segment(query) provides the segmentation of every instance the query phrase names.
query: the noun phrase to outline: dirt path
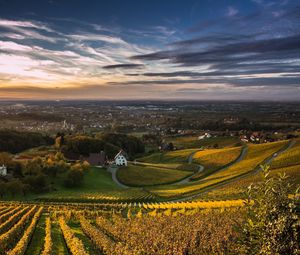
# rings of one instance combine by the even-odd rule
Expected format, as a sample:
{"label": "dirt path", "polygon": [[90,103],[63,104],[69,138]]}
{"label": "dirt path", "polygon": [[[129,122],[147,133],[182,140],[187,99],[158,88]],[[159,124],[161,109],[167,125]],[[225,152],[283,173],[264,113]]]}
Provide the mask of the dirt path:
{"label": "dirt path", "polygon": [[[241,150],[239,157],[229,164],[225,166],[214,172],[214,173],[225,170],[230,167],[234,164],[235,164],[241,161],[246,156],[248,148],[246,147],[248,146],[244,146]],[[175,183],[172,184],[176,185],[179,185],[186,184],[190,182],[191,182],[192,178],[203,171],[204,171],[204,166],[199,164],[197,164],[199,168],[197,172],[193,174],[193,175],[186,178],[185,179]],[[191,164],[192,164],[194,155],[198,152],[198,151],[191,153],[188,158],[188,163]],[[202,150],[198,150],[200,151]]]}
{"label": "dirt path", "polygon": [[130,188],[130,187],[123,184],[118,180],[117,175],[118,167],[113,165],[112,165],[108,167],[107,170],[109,172],[112,174],[112,180],[120,187],[125,189]]}
{"label": "dirt path", "polygon": [[[204,166],[199,164],[194,164],[198,166],[198,171],[193,174],[177,182],[175,182],[167,185],[182,185],[191,182],[192,178],[198,174],[204,171]],[[123,184],[117,179],[117,175],[118,167],[116,166],[110,166],[108,169],[109,172],[112,173],[112,178],[113,180],[119,187],[124,188],[130,188],[130,187]],[[229,164],[219,169],[217,172],[225,170],[234,164],[238,163],[239,162],[244,158],[247,153],[247,146],[244,146],[242,149],[240,154],[238,158]],[[194,155],[201,150],[196,150],[198,151],[195,151],[189,155],[187,160],[188,164],[192,164]],[[142,162],[136,162],[134,163],[143,165],[144,163]],[[146,166],[148,164],[146,163],[145,163]]]}

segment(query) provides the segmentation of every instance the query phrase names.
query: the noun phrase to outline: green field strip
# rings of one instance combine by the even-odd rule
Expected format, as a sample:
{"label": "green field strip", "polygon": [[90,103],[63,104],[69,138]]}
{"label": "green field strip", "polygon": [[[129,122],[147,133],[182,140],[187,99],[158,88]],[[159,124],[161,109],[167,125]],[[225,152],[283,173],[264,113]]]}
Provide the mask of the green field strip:
{"label": "green field strip", "polygon": [[52,227],[51,232],[52,230],[53,249],[53,254],[62,255],[70,255],[70,254],[68,250],[64,239],[60,227],[57,222],[53,221],[52,223]]}
{"label": "green field strip", "polygon": [[89,238],[84,234],[82,230],[79,222],[75,221],[72,221],[68,222],[68,225],[72,230],[77,238],[78,238],[83,242],[85,249],[89,254],[94,255],[102,255],[102,253],[97,249]]}
{"label": "green field strip", "polygon": [[45,214],[42,214],[42,215],[40,218],[33,234],[33,236],[25,253],[25,255],[39,255],[43,249],[44,245],[45,231]]}

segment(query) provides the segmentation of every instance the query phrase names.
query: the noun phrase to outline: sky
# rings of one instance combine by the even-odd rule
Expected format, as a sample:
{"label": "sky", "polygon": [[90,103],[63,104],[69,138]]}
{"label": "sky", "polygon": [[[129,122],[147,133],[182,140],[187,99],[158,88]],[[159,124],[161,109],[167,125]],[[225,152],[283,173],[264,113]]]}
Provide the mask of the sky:
{"label": "sky", "polygon": [[56,99],[90,99],[123,100],[127,99],[190,100],[253,100],[300,101],[300,0],[163,0],[122,0],[35,0],[0,0],[0,99],[37,99],[41,100]]}

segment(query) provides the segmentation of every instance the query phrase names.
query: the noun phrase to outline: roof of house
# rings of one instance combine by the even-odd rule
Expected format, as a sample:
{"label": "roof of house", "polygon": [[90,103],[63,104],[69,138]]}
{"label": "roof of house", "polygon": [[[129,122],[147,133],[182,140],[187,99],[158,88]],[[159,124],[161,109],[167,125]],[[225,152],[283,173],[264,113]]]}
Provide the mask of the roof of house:
{"label": "roof of house", "polygon": [[120,150],[116,155],[114,159],[115,159],[120,156],[124,156],[126,159],[127,155],[123,150]]}
{"label": "roof of house", "polygon": [[104,152],[102,151],[99,153],[90,153],[88,157],[83,157],[83,160],[87,161],[89,164],[94,165],[104,165],[106,161],[106,156]]}

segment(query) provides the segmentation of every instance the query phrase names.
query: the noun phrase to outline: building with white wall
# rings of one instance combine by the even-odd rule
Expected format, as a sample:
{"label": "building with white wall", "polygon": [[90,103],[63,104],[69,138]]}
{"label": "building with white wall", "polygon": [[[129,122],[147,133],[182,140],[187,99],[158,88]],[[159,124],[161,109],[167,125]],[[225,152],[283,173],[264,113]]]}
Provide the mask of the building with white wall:
{"label": "building with white wall", "polygon": [[126,153],[122,150],[115,156],[114,160],[116,165],[119,166],[127,166],[128,162],[127,164]]}
{"label": "building with white wall", "polygon": [[7,174],[7,167],[5,165],[1,165],[3,166],[0,166],[0,176],[6,176]]}

